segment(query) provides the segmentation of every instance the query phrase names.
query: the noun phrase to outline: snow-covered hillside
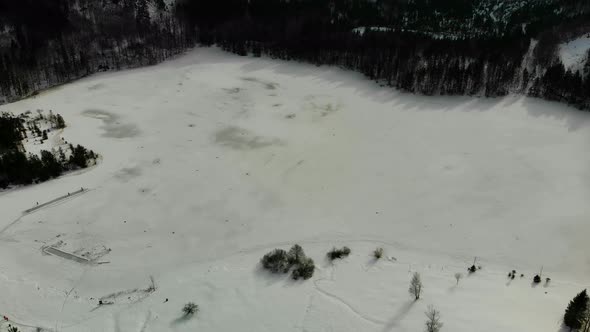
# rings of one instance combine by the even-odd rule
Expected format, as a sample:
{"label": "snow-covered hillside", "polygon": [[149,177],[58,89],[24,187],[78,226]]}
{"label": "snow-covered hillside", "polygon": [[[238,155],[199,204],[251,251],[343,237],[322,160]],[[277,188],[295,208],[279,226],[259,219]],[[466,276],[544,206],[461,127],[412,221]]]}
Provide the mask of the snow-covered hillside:
{"label": "snow-covered hillside", "polygon": [[577,71],[581,71],[583,67],[587,60],[589,49],[590,51],[590,33],[565,43],[559,45],[559,56],[566,70],[568,69],[574,72]]}
{"label": "snow-covered hillside", "polygon": [[[152,67],[93,76],[43,93],[36,97],[0,107],[0,111],[22,112],[46,108],[61,113],[68,123],[61,136],[101,153],[103,159],[97,167],[34,186],[0,193],[0,208],[4,215],[0,227],[0,312],[29,332],[38,326],[50,331],[270,331],[422,331],[426,306],[433,303],[442,313],[443,331],[540,331],[557,332],[566,303],[578,292],[590,285],[589,163],[590,115],[555,103],[526,98],[483,99],[415,96],[382,88],[356,74],[332,68],[228,55],[214,49],[197,49],[177,59]],[[258,261],[272,248],[287,248],[299,242],[318,267],[311,280],[297,282],[259,270]],[[422,298],[414,303],[407,291],[412,272],[421,272],[425,287]],[[345,245],[353,249],[350,257],[331,264],[324,259],[329,248]],[[453,274],[466,271],[476,256],[482,269],[456,283]],[[181,307],[190,300],[201,306],[198,314],[189,320],[182,316]],[[532,277],[541,269],[551,282],[532,285]],[[370,253],[382,246],[387,257],[375,262]],[[509,280],[506,274],[515,268],[519,277]],[[97,306],[100,299],[113,304]]]}

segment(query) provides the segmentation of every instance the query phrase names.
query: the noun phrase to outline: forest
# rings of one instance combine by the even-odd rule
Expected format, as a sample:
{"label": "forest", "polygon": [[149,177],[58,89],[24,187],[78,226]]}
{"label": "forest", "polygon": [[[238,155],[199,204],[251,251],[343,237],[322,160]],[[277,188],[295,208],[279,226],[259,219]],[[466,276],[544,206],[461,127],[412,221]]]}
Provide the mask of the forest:
{"label": "forest", "polygon": [[405,91],[429,95],[474,95],[491,97],[517,93],[568,103],[582,109],[590,109],[590,62],[586,59],[585,70],[573,72],[565,69],[556,52],[560,43],[590,32],[590,4],[573,1],[558,1],[548,0],[507,2],[490,0],[467,1],[463,0],[444,1],[364,0],[273,1],[269,0],[232,0],[230,6],[223,6],[219,3],[199,0],[186,0],[177,5],[177,15],[188,20],[198,28],[198,42],[208,45],[217,44],[225,50],[241,55],[268,56],[281,59],[306,61],[318,65],[334,65],[361,72],[370,79]]}
{"label": "forest", "polygon": [[74,80],[99,71],[113,70],[155,64],[194,45],[191,34],[186,34],[184,27],[172,16],[163,0],[1,0],[0,5],[0,103],[11,101],[34,94],[40,90]]}
{"label": "forest", "polygon": [[381,84],[411,92],[429,95],[455,95],[498,96],[517,93],[568,103],[581,109],[590,109],[590,62],[586,59],[585,70],[567,70],[557,56],[557,45],[590,32],[590,3],[571,0],[530,0],[526,1],[470,0],[433,1],[429,0],[225,0],[180,0],[169,2],[161,0],[5,0],[0,3],[0,102],[7,102],[31,95],[40,90],[97,72],[154,64],[195,45],[217,45],[227,51],[241,55],[266,56],[279,59],[303,61],[318,65],[333,65],[360,72]]}

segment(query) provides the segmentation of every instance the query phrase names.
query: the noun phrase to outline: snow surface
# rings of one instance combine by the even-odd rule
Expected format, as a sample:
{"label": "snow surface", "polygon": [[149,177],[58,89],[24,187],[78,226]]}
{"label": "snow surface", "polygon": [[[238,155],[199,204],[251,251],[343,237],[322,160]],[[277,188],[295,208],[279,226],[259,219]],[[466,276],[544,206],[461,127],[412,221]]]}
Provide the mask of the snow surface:
{"label": "snow surface", "polygon": [[[425,308],[432,303],[441,311],[445,331],[537,331],[558,331],[565,304],[580,290],[590,286],[589,162],[590,114],[576,111],[560,104],[513,96],[501,99],[479,99],[463,97],[420,97],[377,86],[359,75],[334,68],[229,55],[215,49],[197,49],[181,57],[153,67],[97,75],[41,93],[36,97],[0,107],[0,111],[52,110],[63,115],[68,125],[60,136],[102,154],[100,165],[44,183],[0,193],[0,206],[3,216],[0,232],[0,313],[30,332],[35,325],[51,331],[419,331],[423,329]],[[287,248],[299,242],[318,267],[311,280],[294,282],[286,276],[273,276],[259,270],[258,259],[275,247]],[[425,291],[419,302],[412,301],[407,291],[412,272],[421,272]],[[323,259],[330,248],[345,245],[352,249],[351,256],[332,265]],[[466,271],[476,255],[483,268],[455,285],[454,273]],[[190,300],[200,305],[200,312],[191,319],[182,318],[181,307]],[[532,286],[532,278],[541,267],[551,283]],[[369,254],[377,247],[383,247],[388,258],[375,262]],[[22,211],[62,196],[66,197],[28,213]],[[506,273],[514,268],[526,277],[509,280]],[[98,307],[101,298],[114,303]],[[150,292],[151,276],[157,289]]]}
{"label": "snow surface", "polygon": [[559,45],[559,55],[562,62],[566,70],[569,69],[573,71],[581,71],[583,67],[587,60],[588,52],[590,49],[590,33],[565,43]]}

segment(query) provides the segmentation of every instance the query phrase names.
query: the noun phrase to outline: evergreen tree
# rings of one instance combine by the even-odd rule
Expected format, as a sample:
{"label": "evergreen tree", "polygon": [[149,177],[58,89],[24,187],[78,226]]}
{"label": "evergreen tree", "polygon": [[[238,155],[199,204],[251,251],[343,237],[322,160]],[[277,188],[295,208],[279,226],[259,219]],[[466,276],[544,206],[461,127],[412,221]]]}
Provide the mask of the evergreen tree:
{"label": "evergreen tree", "polygon": [[47,175],[48,178],[54,178],[62,174],[63,167],[60,163],[51,152],[42,149],[41,154],[41,159],[43,166],[44,171]]}
{"label": "evergreen tree", "polygon": [[56,118],[55,124],[56,122],[56,128],[61,129],[65,128],[66,126],[65,122],[63,118],[60,114],[57,114],[55,118]]}
{"label": "evergreen tree", "polygon": [[88,157],[86,148],[80,145],[77,145],[72,151],[72,153],[69,161],[72,166],[76,168],[84,168],[88,166]]}
{"label": "evergreen tree", "polygon": [[582,323],[588,306],[589,298],[585,289],[572,299],[568,305],[563,320],[564,324],[571,329],[578,329],[582,327]]}

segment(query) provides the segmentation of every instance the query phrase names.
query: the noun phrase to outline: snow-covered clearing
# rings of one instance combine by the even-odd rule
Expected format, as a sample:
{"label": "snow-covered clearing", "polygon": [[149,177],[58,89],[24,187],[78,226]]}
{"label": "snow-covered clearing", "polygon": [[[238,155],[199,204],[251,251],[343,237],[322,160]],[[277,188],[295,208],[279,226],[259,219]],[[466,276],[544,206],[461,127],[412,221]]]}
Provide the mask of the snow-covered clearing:
{"label": "snow-covered clearing", "polygon": [[[68,125],[60,135],[103,155],[98,166],[45,183],[0,193],[3,231],[0,235],[0,312],[16,322],[53,331],[309,331],[422,331],[426,306],[433,303],[441,312],[445,331],[558,331],[565,304],[580,290],[589,286],[590,260],[590,172],[589,163],[590,115],[559,104],[524,98],[483,99],[415,96],[382,88],[354,73],[331,68],[229,55],[215,49],[197,49],[177,59],[153,67],[96,75],[43,93],[36,97],[0,107],[0,111],[52,110],[63,115]],[[294,243],[301,244],[318,268],[311,280],[294,282],[286,276],[272,276],[258,269],[259,258],[275,247],[287,249]],[[425,288],[422,298],[414,303],[407,292],[412,272],[421,272]],[[332,265],[323,259],[330,248],[345,245],[352,249],[351,256]],[[476,255],[483,269],[455,284],[454,273],[466,271]],[[84,187],[84,193],[23,214],[25,210]],[[189,319],[182,316],[181,307],[190,300],[201,306],[198,315]],[[533,287],[531,280],[541,267],[551,282]],[[384,247],[386,257],[376,262],[370,256],[375,247]],[[515,268],[519,277],[509,281],[507,273]],[[100,298],[113,304],[97,306]],[[148,291],[152,276],[156,290]]]}
{"label": "snow-covered clearing", "polygon": [[590,49],[590,32],[580,37],[559,45],[559,56],[566,70],[569,69],[574,72],[577,71],[581,71],[583,67],[587,60],[588,52]]}

